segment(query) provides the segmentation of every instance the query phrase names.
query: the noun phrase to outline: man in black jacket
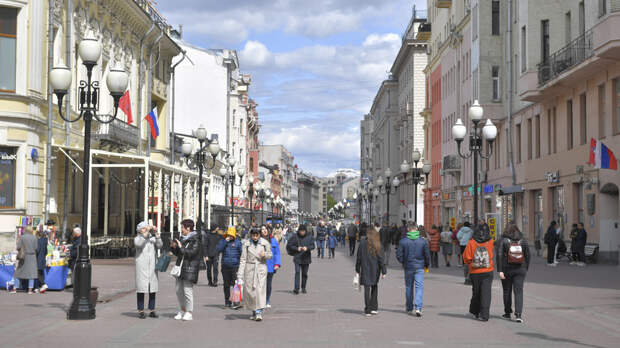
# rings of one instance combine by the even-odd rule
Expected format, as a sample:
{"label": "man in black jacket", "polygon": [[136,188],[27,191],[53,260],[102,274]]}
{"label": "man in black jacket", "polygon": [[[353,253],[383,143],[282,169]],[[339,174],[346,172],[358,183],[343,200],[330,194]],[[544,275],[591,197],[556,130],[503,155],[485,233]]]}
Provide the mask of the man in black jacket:
{"label": "man in black jacket", "polygon": [[203,252],[204,260],[206,264],[207,273],[208,285],[212,287],[216,287],[218,282],[218,261],[217,248],[218,244],[221,239],[220,235],[217,232],[217,226],[212,226],[210,232],[203,232]]}
{"label": "man in black jacket", "polygon": [[358,231],[357,226],[353,223],[351,223],[348,228],[347,233],[349,241],[349,246],[350,256],[353,256],[355,251],[355,247]]}
{"label": "man in black jacket", "polygon": [[306,226],[302,224],[299,227],[296,235],[289,240],[286,247],[289,255],[293,256],[293,260],[295,265],[295,271],[294,294],[299,294],[300,284],[300,274],[301,276],[301,290],[303,294],[307,293],[306,289],[309,267],[312,261],[311,252],[315,247],[315,242],[313,237],[307,233]]}
{"label": "man in black jacket", "polygon": [[389,261],[391,253],[392,235],[392,230],[389,224],[385,223],[381,228],[379,232],[380,237],[380,241],[383,251],[383,261],[386,267],[389,266]]}
{"label": "man in black jacket", "polygon": [[585,247],[587,243],[587,232],[585,231],[584,224],[580,222],[578,225],[578,230],[577,235],[575,239],[575,249],[577,254],[578,260],[575,265],[581,266],[585,266]]}

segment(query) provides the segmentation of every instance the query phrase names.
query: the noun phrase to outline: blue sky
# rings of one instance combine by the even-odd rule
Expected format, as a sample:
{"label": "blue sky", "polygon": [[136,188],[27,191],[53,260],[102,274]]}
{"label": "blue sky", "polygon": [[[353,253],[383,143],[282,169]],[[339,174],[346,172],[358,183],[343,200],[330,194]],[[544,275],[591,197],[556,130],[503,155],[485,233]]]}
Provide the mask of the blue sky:
{"label": "blue sky", "polygon": [[386,77],[400,46],[400,38],[410,18],[413,4],[420,10],[425,10],[426,1],[416,0],[236,0],[232,1],[210,0],[158,0],[157,5],[170,24],[176,27],[182,23],[184,40],[204,48],[229,48],[238,50],[242,72],[252,74],[251,97],[257,101],[261,126],[260,141],[266,144],[282,144],[293,153],[301,169],[321,176],[326,175],[338,168],[359,168],[359,122],[369,110],[379,85]]}

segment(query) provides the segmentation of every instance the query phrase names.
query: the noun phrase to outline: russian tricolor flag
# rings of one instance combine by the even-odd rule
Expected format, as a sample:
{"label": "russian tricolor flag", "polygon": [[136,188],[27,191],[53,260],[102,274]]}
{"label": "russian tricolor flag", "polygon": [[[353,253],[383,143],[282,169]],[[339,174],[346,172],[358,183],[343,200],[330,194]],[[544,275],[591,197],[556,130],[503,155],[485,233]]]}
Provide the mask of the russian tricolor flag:
{"label": "russian tricolor flag", "polygon": [[588,163],[593,165],[596,168],[616,170],[618,169],[618,164],[617,160],[612,151],[608,149],[606,145],[601,142],[591,138],[591,143],[589,159]]}
{"label": "russian tricolor flag", "polygon": [[155,139],[159,136],[159,130],[157,122],[157,110],[153,109],[150,113],[146,115],[145,119],[146,119],[150,126],[152,138]]}

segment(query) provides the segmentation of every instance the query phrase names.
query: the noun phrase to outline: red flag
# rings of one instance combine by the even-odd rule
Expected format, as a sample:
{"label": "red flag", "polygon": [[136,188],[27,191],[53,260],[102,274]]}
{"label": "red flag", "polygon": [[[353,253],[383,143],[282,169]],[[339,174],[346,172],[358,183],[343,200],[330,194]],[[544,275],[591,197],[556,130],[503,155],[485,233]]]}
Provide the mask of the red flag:
{"label": "red flag", "polygon": [[127,116],[127,121],[128,125],[133,123],[133,119],[131,110],[131,106],[129,90],[128,89],[120,99],[119,102],[119,107]]}

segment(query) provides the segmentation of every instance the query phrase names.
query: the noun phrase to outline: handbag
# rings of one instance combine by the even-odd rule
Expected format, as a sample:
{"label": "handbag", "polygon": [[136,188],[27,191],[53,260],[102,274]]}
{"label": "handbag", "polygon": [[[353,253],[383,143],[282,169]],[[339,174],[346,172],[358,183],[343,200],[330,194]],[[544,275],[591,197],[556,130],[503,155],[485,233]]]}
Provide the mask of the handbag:
{"label": "handbag", "polygon": [[353,278],[353,288],[359,291],[361,289],[360,282],[360,277],[359,273],[355,273],[354,277]]}
{"label": "handbag", "polygon": [[180,277],[181,275],[181,265],[183,264],[184,256],[183,256],[179,265],[174,265],[170,272],[170,275],[176,278]]}
{"label": "handbag", "polygon": [[159,272],[166,272],[168,268],[171,259],[169,255],[164,254],[158,258],[156,263],[155,270]]}
{"label": "handbag", "polygon": [[17,260],[23,261],[25,259],[25,255],[24,248],[25,247],[21,246],[18,251],[17,257],[16,255]]}
{"label": "handbag", "polygon": [[241,285],[238,283],[236,283],[233,288],[233,290],[230,296],[229,300],[234,303],[241,303],[243,298],[242,291],[243,293]]}

